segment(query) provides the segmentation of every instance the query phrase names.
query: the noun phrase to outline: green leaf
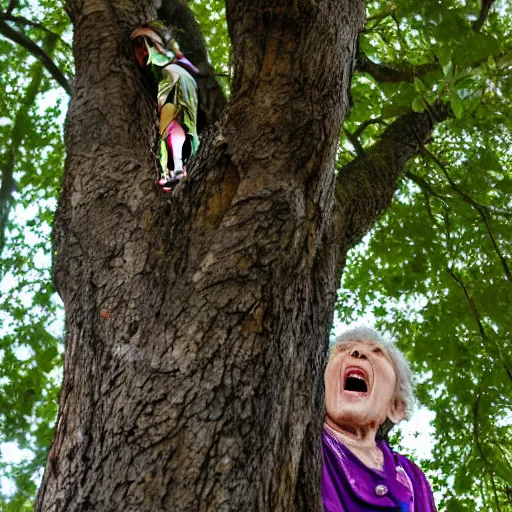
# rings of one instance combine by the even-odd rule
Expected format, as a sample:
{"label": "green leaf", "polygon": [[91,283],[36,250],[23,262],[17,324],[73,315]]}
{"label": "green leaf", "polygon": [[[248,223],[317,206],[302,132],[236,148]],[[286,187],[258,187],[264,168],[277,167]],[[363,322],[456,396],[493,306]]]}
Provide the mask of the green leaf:
{"label": "green leaf", "polygon": [[153,64],[159,67],[164,67],[169,64],[173,60],[174,56],[172,55],[167,56],[160,53],[157,49],[149,45],[146,41],[146,45],[148,52],[148,64]]}
{"label": "green leaf", "polygon": [[425,110],[425,106],[424,101],[422,96],[418,96],[413,100],[412,105],[412,109],[416,112],[420,113],[424,111]]}
{"label": "green leaf", "polygon": [[414,85],[416,92],[418,92],[420,94],[424,93],[427,90],[425,86],[421,80],[417,77],[415,77],[414,80]]}
{"label": "green leaf", "polygon": [[443,65],[443,72],[448,81],[451,80],[451,79],[453,75],[453,61],[449,61],[444,67]]}
{"label": "green leaf", "polygon": [[450,94],[450,104],[455,115],[457,119],[458,119],[462,118],[464,111],[463,105],[461,100],[456,91],[453,88]]}

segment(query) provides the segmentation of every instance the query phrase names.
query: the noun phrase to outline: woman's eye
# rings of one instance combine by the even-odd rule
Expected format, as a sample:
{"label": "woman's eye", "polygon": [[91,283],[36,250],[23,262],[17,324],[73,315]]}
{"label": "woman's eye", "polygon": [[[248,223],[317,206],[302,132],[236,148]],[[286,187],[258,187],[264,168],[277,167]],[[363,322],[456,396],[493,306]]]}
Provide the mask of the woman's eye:
{"label": "woman's eye", "polygon": [[379,348],[374,348],[373,351],[373,353],[382,353],[382,350]]}

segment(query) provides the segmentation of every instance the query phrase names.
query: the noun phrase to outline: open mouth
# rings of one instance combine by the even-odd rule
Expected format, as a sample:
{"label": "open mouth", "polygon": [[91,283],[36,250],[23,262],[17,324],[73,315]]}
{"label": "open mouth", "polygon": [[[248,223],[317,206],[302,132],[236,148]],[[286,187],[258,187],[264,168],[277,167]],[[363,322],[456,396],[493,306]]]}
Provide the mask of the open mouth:
{"label": "open mouth", "polygon": [[346,371],[345,378],[344,390],[362,393],[367,393],[368,389],[367,378],[365,374],[361,369],[350,368]]}

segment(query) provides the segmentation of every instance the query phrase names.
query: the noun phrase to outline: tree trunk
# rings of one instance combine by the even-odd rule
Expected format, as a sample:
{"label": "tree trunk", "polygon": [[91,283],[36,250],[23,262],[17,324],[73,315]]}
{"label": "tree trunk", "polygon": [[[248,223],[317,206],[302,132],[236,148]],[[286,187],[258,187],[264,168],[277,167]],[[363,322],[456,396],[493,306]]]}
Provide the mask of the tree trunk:
{"label": "tree trunk", "polygon": [[129,39],[130,30],[156,16],[143,0],[73,0],[68,4],[75,29],[76,78],[67,123],[67,162],[61,199],[55,221],[55,283],[66,307],[67,339],[64,380],[56,433],[35,510],[64,511],[312,511],[319,510],[319,443],[323,414],[323,368],[339,278],[348,241],[334,223],[335,184],[334,159],[342,120],[348,109],[348,95],[358,35],[364,16],[363,0],[227,1],[227,14],[233,49],[234,78],[231,99],[219,123],[204,133],[190,176],[168,197],[156,186],[156,101],[153,88],[136,65]]}

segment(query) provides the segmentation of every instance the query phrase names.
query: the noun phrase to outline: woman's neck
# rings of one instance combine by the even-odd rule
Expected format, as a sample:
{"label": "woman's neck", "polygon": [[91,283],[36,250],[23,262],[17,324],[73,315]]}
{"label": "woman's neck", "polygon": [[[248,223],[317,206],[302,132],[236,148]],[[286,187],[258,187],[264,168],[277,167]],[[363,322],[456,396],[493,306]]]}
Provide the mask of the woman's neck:
{"label": "woman's neck", "polygon": [[340,425],[333,422],[330,418],[326,417],[325,421],[325,425],[334,436],[343,444],[366,466],[373,469],[382,470],[384,465],[384,459],[383,454],[376,444],[375,437],[377,430],[371,427],[363,428],[354,428],[351,426]]}
{"label": "woman's neck", "polygon": [[325,420],[325,424],[331,431],[345,443],[352,446],[357,446],[362,449],[367,448],[375,448],[375,440],[378,427],[374,427],[373,425],[361,426],[356,426],[348,424],[346,425],[336,423],[326,416]]}

